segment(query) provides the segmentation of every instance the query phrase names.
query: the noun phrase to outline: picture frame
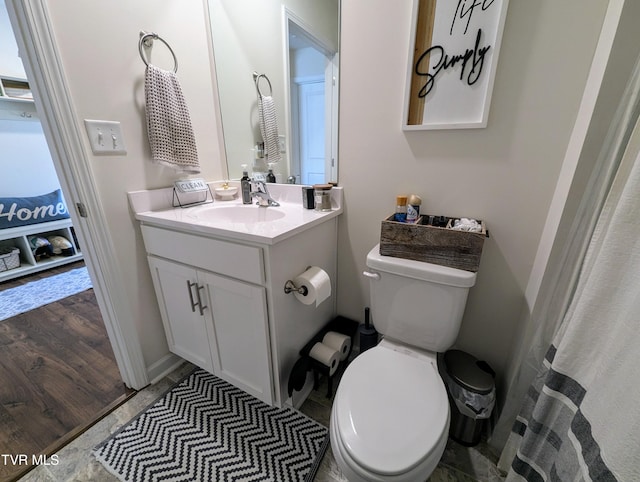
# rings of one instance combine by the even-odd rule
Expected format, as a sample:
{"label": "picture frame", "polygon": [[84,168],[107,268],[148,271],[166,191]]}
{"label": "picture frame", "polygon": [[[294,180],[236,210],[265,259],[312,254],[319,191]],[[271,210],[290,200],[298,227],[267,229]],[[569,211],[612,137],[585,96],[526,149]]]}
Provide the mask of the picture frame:
{"label": "picture frame", "polygon": [[414,0],[412,19],[411,46],[409,56],[403,116],[403,130],[483,128],[487,126],[494,81],[509,0]]}

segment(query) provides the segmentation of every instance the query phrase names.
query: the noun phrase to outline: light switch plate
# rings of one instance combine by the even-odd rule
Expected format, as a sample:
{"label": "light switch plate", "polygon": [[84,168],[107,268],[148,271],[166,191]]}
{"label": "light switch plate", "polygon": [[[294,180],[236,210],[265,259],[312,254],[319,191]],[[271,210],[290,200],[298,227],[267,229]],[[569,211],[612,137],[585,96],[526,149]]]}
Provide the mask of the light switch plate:
{"label": "light switch plate", "polygon": [[101,155],[126,155],[126,149],[121,129],[120,122],[115,121],[95,120],[85,119],[84,121],[87,132],[93,153]]}

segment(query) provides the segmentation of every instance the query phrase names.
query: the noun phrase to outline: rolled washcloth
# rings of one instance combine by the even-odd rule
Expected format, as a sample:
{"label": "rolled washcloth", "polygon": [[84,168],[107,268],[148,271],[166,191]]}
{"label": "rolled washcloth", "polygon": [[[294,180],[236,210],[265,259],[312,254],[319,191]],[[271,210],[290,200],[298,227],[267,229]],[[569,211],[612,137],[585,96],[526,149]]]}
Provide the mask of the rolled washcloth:
{"label": "rolled washcloth", "polygon": [[482,228],[481,224],[477,221],[473,219],[465,218],[461,218],[454,221],[454,225],[451,229],[463,231],[474,232],[481,232]]}

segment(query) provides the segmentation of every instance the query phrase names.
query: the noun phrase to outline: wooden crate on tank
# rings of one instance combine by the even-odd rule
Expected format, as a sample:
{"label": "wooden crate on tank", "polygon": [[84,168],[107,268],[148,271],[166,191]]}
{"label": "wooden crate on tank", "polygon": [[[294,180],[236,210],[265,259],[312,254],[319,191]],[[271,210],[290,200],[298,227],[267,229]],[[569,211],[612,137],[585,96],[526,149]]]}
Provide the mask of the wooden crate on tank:
{"label": "wooden crate on tank", "polygon": [[482,227],[482,232],[470,232],[451,229],[456,217],[445,217],[446,228],[428,225],[429,215],[421,215],[416,224],[395,222],[393,214],[381,222],[380,253],[382,255],[421,261],[473,272],[477,272],[480,262],[484,241],[489,236],[484,221],[478,220]]}

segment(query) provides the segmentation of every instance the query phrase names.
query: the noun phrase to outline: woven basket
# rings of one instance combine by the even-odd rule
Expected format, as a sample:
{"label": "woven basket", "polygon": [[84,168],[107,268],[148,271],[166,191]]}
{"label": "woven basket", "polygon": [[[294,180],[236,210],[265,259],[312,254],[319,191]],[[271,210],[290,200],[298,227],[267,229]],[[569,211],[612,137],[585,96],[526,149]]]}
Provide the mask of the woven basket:
{"label": "woven basket", "polygon": [[0,247],[0,272],[6,271],[20,267],[20,257],[19,259],[20,249],[13,247]]}

